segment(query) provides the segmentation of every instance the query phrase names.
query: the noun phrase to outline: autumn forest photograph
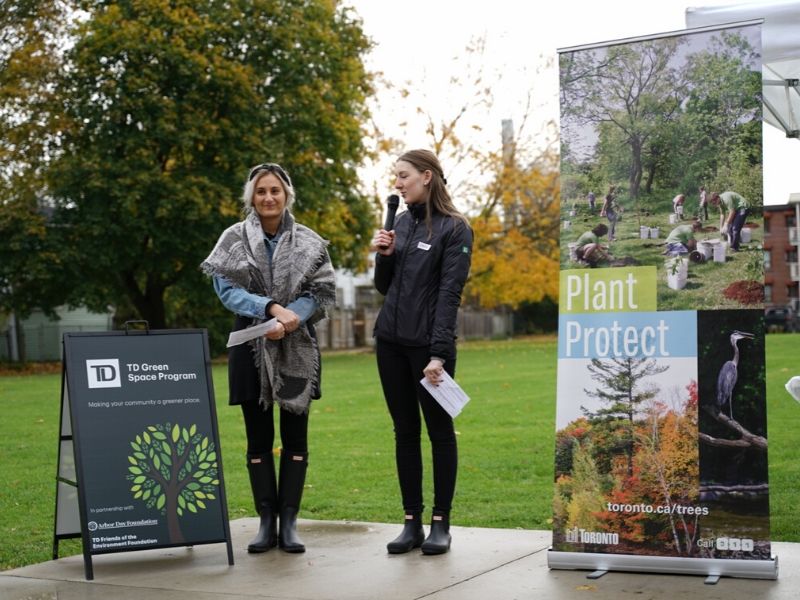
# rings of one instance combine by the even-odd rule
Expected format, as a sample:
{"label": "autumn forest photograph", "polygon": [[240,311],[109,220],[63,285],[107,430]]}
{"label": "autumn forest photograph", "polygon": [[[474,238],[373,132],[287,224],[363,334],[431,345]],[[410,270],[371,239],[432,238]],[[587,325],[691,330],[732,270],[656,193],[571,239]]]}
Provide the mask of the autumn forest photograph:
{"label": "autumn forest photograph", "polygon": [[701,510],[698,493],[698,449],[697,445],[698,391],[694,359],[656,360],[649,358],[615,358],[584,361],[561,360],[559,365],[573,374],[567,387],[559,381],[558,429],[556,434],[554,512],[554,547],[561,550],[575,549],[574,544],[566,541],[564,532],[576,529],[595,532],[615,532],[620,539],[612,545],[588,545],[584,551],[673,556],[694,556],[698,550],[695,542]]}

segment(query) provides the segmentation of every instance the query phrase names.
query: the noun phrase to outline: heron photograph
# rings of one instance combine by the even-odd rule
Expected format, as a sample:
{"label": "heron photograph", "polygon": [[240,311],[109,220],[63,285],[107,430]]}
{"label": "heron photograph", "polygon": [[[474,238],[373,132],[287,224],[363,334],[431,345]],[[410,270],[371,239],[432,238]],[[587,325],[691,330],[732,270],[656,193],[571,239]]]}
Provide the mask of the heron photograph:
{"label": "heron photograph", "polygon": [[[700,520],[699,536],[753,540],[753,550],[740,558],[768,555],[768,544],[769,534],[769,494],[767,453],[768,449],[765,372],[765,336],[762,311],[758,310],[698,311],[698,352],[699,396],[698,429],[700,469],[700,502],[710,510]],[[736,550],[721,550],[716,547],[707,549],[711,557],[741,557],[732,553]]]}

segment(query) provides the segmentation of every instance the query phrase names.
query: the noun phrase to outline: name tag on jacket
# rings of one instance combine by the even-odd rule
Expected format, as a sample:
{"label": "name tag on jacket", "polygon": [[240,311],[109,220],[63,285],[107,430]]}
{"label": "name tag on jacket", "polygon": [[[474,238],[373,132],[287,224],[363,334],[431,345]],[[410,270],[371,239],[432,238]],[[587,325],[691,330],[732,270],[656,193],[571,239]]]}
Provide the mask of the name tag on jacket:
{"label": "name tag on jacket", "polygon": [[427,251],[431,248],[431,245],[421,241],[417,243],[417,248],[422,250]]}

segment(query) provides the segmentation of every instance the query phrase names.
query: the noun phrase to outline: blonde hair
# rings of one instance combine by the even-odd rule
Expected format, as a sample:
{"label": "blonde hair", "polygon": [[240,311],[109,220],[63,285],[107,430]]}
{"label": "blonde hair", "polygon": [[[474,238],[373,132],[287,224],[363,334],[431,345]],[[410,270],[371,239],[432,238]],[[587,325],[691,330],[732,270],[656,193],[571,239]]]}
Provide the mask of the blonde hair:
{"label": "blonde hair", "polygon": [[251,168],[248,174],[248,178],[244,186],[242,195],[243,213],[247,216],[253,209],[252,203],[256,185],[260,178],[266,174],[272,174],[276,176],[281,184],[287,197],[285,210],[290,210],[295,198],[295,194],[291,179],[286,171],[279,165],[275,163],[265,163]]}

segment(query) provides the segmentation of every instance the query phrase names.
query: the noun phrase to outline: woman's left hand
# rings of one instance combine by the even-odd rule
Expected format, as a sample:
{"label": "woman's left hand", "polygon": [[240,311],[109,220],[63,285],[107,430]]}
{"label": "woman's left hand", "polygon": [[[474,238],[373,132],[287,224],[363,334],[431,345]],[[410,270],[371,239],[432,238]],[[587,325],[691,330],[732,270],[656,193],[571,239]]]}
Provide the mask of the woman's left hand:
{"label": "woman's left hand", "polygon": [[422,370],[426,378],[432,385],[437,386],[441,380],[443,369],[443,361],[436,359],[431,359],[427,366]]}
{"label": "woman's left hand", "polygon": [[283,326],[286,333],[291,333],[299,327],[300,323],[299,316],[292,310],[276,305],[276,308],[271,309],[271,313]]}

